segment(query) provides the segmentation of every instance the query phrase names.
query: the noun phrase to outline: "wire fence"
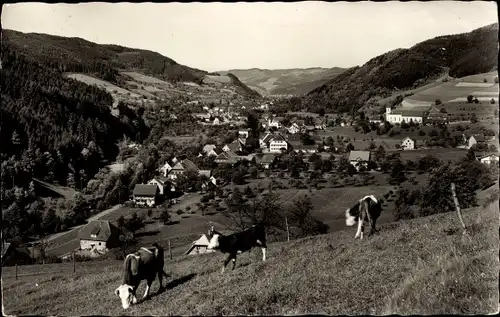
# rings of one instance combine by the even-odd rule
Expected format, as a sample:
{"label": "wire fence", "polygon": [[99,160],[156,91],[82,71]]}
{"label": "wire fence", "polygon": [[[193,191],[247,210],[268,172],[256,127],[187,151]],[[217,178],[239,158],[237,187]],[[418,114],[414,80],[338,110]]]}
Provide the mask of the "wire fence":
{"label": "wire fence", "polygon": [[2,278],[12,279],[13,278],[17,280],[21,278],[52,274],[50,275],[68,274],[85,273],[95,271],[104,265],[115,264],[121,265],[121,261],[115,260],[102,260],[78,262],[73,260],[69,262],[44,264],[22,265],[17,265],[5,267],[2,267]]}

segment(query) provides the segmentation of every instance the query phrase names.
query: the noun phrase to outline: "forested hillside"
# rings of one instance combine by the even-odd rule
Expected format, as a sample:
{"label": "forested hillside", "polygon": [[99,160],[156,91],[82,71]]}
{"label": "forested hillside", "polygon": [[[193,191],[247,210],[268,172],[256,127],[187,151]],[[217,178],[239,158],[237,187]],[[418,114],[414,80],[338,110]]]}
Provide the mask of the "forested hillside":
{"label": "forested hillside", "polygon": [[375,103],[374,97],[386,97],[397,91],[422,86],[446,73],[453,77],[459,77],[496,70],[498,54],[498,23],[496,23],[473,31],[469,33],[439,37],[422,42],[408,49],[398,49],[379,56],[372,59],[362,66],[349,69],[327,83],[310,92],[303,100],[303,104],[311,110],[316,111],[323,108],[328,112],[350,112],[353,108],[358,109],[366,104]]}
{"label": "forested hillside", "polygon": [[169,58],[155,52],[144,50],[128,48],[116,45],[101,45],[78,38],[70,38],[44,34],[31,33],[27,34],[11,30],[3,30],[3,42],[11,44],[18,50],[38,59],[40,63],[60,70],[64,72],[75,72],[92,73],[102,79],[117,83],[118,79],[118,69],[136,70],[171,82],[182,81],[201,83],[207,72],[181,65]]}
{"label": "forested hillside", "polygon": [[[32,179],[36,177],[51,183],[80,188],[108,161],[114,160],[118,152],[117,144],[124,136],[139,141],[147,137],[149,132],[140,115],[141,109],[135,111],[122,111],[119,117],[112,116],[110,110],[112,99],[108,93],[98,88],[65,77],[60,70],[63,64],[51,64],[52,68],[40,63],[34,58],[26,56],[15,49],[8,43],[2,43],[2,82],[0,115],[1,157],[1,186],[3,218],[8,221],[22,222],[29,226],[33,224],[42,225],[38,217],[44,210],[42,201],[35,196]],[[25,234],[35,234],[38,229],[19,225],[14,227]],[[47,226],[51,226],[49,215],[48,220]],[[23,217],[27,212],[31,217]],[[45,228],[47,232],[54,229]],[[125,110],[123,105],[119,106]]]}

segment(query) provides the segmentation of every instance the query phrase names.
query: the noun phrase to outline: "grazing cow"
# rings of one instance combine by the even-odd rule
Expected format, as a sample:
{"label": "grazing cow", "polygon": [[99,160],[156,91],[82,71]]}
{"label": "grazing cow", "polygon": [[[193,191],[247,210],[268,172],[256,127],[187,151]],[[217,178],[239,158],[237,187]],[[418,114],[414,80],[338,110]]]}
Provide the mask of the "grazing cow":
{"label": "grazing cow", "polygon": [[250,228],[243,231],[228,235],[225,236],[211,228],[209,232],[209,244],[207,248],[210,250],[218,250],[229,255],[224,262],[222,269],[222,273],[224,273],[225,268],[230,261],[233,260],[233,270],[235,269],[236,263],[236,256],[238,253],[247,251],[255,247],[261,247],[263,256],[262,260],[266,261],[266,239],[265,228],[261,225],[255,225]]}
{"label": "grazing cow", "polygon": [[147,285],[143,298],[148,297],[150,288],[157,275],[160,283],[160,291],[163,290],[162,279],[164,275],[167,279],[169,275],[163,270],[164,262],[164,250],[155,242],[151,248],[145,248],[143,247],[134,253],[127,255],[124,261],[123,277],[122,284],[115,290],[115,294],[120,297],[122,303],[123,309],[127,309],[132,304],[137,304],[136,291],[141,281],[146,279]]}
{"label": "grazing cow", "polygon": [[381,213],[382,208],[379,202],[373,195],[362,197],[354,207],[347,209],[345,213],[347,226],[352,226],[358,221],[358,229],[354,238],[358,238],[363,239],[364,221],[368,220],[371,228],[370,233],[371,234],[377,231],[375,226],[377,220]]}

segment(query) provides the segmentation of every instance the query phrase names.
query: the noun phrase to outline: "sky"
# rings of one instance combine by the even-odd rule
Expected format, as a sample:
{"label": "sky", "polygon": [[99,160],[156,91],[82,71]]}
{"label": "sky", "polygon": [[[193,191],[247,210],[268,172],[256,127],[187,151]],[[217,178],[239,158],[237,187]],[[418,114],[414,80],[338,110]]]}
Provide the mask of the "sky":
{"label": "sky", "polygon": [[2,27],[27,33],[32,32],[82,38],[100,44],[113,44],[155,51],[184,65],[208,71],[255,68],[272,69],[321,67],[350,67],[363,64],[372,58],[396,48],[408,48],[420,42],[437,36],[468,32],[498,21],[496,2],[490,1],[373,2],[330,2],[309,1],[285,3],[276,2],[264,3],[137,3],[102,3],[60,4],[26,3],[5,4],[2,13]]}

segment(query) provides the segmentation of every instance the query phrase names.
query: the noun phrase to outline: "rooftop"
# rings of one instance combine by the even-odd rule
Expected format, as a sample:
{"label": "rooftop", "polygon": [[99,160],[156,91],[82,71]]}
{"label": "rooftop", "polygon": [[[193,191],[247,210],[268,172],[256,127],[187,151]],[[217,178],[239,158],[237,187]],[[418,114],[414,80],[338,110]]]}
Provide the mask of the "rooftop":
{"label": "rooftop", "polygon": [[83,227],[78,233],[79,239],[99,241],[108,241],[114,231],[115,232],[119,230],[108,221],[98,220],[94,220],[96,221],[92,221]]}
{"label": "rooftop", "polygon": [[370,156],[370,152],[368,151],[351,151],[349,155],[349,161],[357,161],[358,159],[362,161],[369,161]]}
{"label": "rooftop", "polygon": [[153,197],[156,195],[158,188],[156,185],[152,184],[153,185],[145,184],[136,184],[133,191],[133,195],[138,196],[144,196]]}

